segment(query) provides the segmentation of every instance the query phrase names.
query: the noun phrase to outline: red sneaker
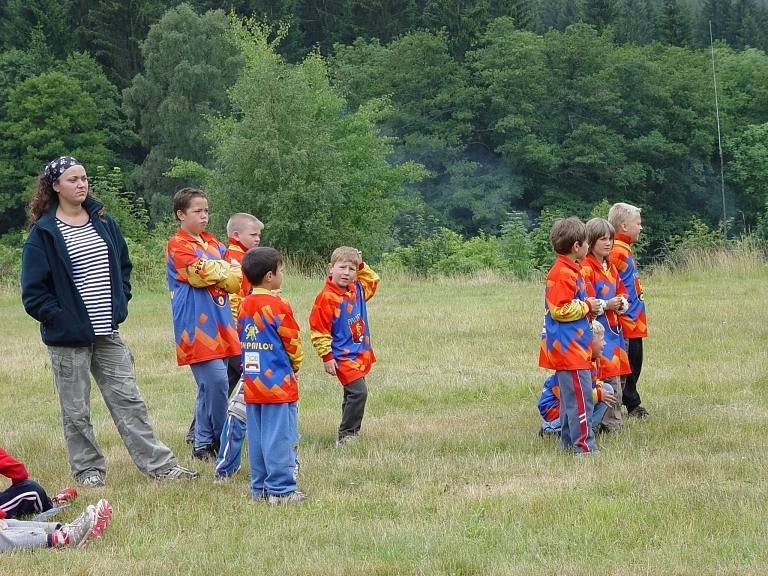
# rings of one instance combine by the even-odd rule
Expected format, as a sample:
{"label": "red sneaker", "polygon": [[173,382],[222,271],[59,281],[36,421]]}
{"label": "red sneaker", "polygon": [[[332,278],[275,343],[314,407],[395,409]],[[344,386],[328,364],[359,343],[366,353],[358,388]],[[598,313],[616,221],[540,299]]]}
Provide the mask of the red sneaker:
{"label": "red sneaker", "polygon": [[50,499],[55,504],[59,505],[68,503],[74,500],[78,497],[78,493],[76,487],[66,487],[60,491],[57,495]]}

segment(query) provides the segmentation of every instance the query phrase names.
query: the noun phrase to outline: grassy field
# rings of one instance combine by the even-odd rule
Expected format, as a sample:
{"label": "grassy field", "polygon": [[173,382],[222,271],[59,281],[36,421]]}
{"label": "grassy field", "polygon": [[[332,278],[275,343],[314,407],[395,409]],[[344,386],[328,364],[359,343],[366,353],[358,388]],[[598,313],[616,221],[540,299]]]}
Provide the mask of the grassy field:
{"label": "grassy field", "polygon": [[[462,280],[415,281],[386,278],[368,310],[379,362],[369,377],[370,394],[361,442],[339,449],[332,447],[342,399],[339,384],[322,373],[321,363],[309,346],[306,318],[319,281],[287,276],[284,289],[302,323],[308,355],[301,376],[300,429],[301,486],[312,498],[305,506],[273,508],[249,501],[247,469],[226,485],[211,484],[212,465],[192,463],[184,437],[192,411],[194,385],[189,369],[175,366],[167,295],[144,290],[135,296],[122,332],[135,354],[140,385],[160,437],[175,450],[183,464],[199,468],[203,477],[193,483],[163,484],[145,478],[134,468],[97,391],[93,395],[93,422],[109,464],[107,488],[82,490],[76,508],[104,496],[114,504],[114,521],[103,539],[82,550],[22,552],[0,556],[0,574],[298,574],[311,575],[402,574],[617,574],[768,574],[768,391],[767,268],[730,266],[683,275],[657,274],[646,281],[650,328],[640,390],[651,417],[647,422],[629,422],[620,434],[600,439],[602,453],[586,460],[558,452],[553,441],[539,439],[536,401],[545,373],[536,366],[542,307],[541,283],[511,283],[491,276]],[[0,444],[26,462],[31,474],[52,490],[70,483],[51,369],[35,323],[24,314],[17,294],[0,296],[0,375]]]}

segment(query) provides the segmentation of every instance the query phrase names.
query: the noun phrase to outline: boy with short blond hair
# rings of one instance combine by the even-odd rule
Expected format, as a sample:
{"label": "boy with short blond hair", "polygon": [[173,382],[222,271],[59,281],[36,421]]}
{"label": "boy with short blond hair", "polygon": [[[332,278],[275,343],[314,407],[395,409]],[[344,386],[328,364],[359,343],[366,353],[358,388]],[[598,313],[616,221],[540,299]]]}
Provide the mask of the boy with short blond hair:
{"label": "boy with short blond hair", "polygon": [[328,275],[323,288],[316,298],[309,319],[313,346],[323,361],[326,373],[337,376],[343,387],[342,419],[337,434],[336,447],[355,440],[359,435],[367,398],[366,377],[376,360],[371,344],[366,302],[375,295],[380,280],[377,274],[363,261],[360,251],[355,248],[343,246],[334,250],[331,256]]}
{"label": "boy with short blond hair", "polygon": [[587,253],[586,226],[576,217],[555,220],[550,233],[550,242],[558,257],[546,277],[544,330],[540,348],[539,366],[555,371],[560,394],[561,448],[580,453],[590,453],[597,450],[593,432],[589,424],[592,418],[593,406],[591,389],[592,332],[588,315],[597,313],[601,307],[598,301],[587,296],[585,282],[581,274],[580,263]]}
{"label": "boy with short blond hair", "polygon": [[626,346],[631,372],[622,378],[622,402],[626,406],[629,416],[641,419],[648,417],[648,412],[642,405],[637,386],[643,363],[643,340],[647,335],[647,322],[643,288],[639,279],[638,268],[633,256],[632,245],[638,238],[642,230],[641,209],[626,203],[615,203],[609,211],[608,220],[616,230],[613,247],[609,256],[609,262],[615,266],[627,292],[628,308],[620,318]]}
{"label": "boy with short blond hair", "polygon": [[[228,357],[227,364],[229,399],[227,410],[227,416],[222,432],[214,473],[214,481],[221,481],[237,472],[240,468],[242,447],[246,432],[246,416],[243,387],[241,382],[242,368],[241,355]],[[248,250],[259,246],[264,225],[259,219],[249,213],[235,213],[229,218],[226,228],[229,239],[225,259],[234,265],[242,265],[243,257]],[[239,291],[230,295],[230,305],[235,325],[237,322],[240,304],[251,291],[251,284],[244,273]]]}

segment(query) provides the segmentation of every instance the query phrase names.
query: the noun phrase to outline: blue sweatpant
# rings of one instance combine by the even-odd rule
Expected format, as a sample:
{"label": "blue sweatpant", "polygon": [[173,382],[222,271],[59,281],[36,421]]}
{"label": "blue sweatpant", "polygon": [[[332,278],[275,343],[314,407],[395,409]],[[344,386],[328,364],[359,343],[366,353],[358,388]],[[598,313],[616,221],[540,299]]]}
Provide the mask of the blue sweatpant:
{"label": "blue sweatpant", "polygon": [[591,424],[593,417],[593,407],[590,369],[568,371],[559,369],[556,374],[560,392],[561,447],[579,453],[586,453],[596,451],[595,439]]}
{"label": "blue sweatpant", "polygon": [[198,388],[195,409],[195,449],[218,444],[227,414],[227,396],[228,384],[226,359],[216,359],[208,361],[190,364]]}
{"label": "blue sweatpant", "polygon": [[265,404],[246,404],[247,424],[248,453],[251,475],[251,490],[253,498],[260,498],[267,494],[278,495],[288,494],[296,490],[295,470],[296,462],[296,447],[298,439],[297,410],[297,403]]}
{"label": "blue sweatpant", "polygon": [[227,477],[236,473],[240,468],[243,442],[246,436],[246,422],[241,420],[236,416],[230,413],[227,417],[222,431],[220,445],[215,467],[215,475],[221,477]]}

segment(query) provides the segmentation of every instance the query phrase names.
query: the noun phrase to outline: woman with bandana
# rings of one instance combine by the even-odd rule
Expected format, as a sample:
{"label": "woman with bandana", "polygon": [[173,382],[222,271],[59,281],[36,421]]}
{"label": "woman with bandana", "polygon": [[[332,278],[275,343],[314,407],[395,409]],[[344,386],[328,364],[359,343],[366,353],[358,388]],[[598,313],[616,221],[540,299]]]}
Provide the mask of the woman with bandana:
{"label": "woman with bandana", "polygon": [[71,473],[84,486],[103,486],[106,478],[106,461],[96,440],[90,418],[90,374],[94,378],[127,449],[138,468],[147,475],[160,479],[197,478],[197,472],[179,466],[171,450],[156,438],[135,378],[132,355],[118,333],[118,326],[127,317],[127,304],[131,296],[130,275],[132,267],[121,231],[100,202],[91,196],[85,169],[74,157],[66,156],[51,161],[40,176],[29,206],[30,232],[24,246],[22,260],[22,300],[27,313],[40,322],[41,339],[47,345],[61,407],[63,428]]}

